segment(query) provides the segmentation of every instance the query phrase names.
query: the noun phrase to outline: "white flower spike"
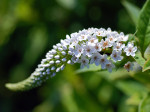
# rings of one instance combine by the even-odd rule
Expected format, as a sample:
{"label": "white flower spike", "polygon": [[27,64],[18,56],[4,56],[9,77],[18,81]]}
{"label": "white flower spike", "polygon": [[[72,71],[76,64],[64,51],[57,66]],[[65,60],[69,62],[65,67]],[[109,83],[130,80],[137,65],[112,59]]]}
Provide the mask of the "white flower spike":
{"label": "white flower spike", "polygon": [[[124,33],[119,33],[115,31],[112,31],[109,27],[107,30],[103,28],[87,28],[89,29],[84,29],[79,31],[79,32],[72,33],[71,35],[66,35],[66,39],[62,40],[61,41],[61,42],[53,46],[53,49],[49,51],[46,55],[45,60],[44,58],[29,78],[21,82],[14,84],[7,84],[6,86],[10,89],[15,91],[28,90],[32,88],[36,87],[40,85],[45,81],[51,77],[55,76],[57,72],[59,72],[65,68],[66,64],[72,64],[79,63],[81,68],[85,67],[89,68],[89,64],[91,64],[95,63],[96,67],[101,65],[101,69],[106,69],[110,72],[112,72],[112,69],[115,68],[115,64],[119,61],[121,61],[123,58],[122,54],[126,57],[130,56],[134,57],[137,50],[137,47],[132,43],[131,42],[127,43],[128,39],[128,35],[124,35]],[[129,71],[133,69],[133,65],[131,62],[127,62],[123,67]]]}

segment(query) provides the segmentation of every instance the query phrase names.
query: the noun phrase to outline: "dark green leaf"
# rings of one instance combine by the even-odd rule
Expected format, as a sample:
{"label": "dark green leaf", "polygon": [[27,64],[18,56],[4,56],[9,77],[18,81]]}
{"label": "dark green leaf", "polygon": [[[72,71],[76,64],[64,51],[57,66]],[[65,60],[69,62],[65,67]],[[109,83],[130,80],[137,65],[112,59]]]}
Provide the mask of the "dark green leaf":
{"label": "dark green leaf", "polygon": [[147,0],[145,4],[144,5],[144,6],[141,11],[139,17],[137,25],[137,36],[136,34],[137,38],[137,42],[138,46],[140,49],[143,57],[144,57],[144,53],[146,49],[150,43],[150,0]]}

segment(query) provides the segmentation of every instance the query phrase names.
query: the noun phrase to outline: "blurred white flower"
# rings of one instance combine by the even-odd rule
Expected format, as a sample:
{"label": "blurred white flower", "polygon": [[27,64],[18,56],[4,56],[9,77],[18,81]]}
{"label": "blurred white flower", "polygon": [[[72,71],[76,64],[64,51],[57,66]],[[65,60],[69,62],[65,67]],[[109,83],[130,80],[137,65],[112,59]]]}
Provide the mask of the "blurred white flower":
{"label": "blurred white flower", "polygon": [[125,46],[126,45],[119,42],[115,42],[117,43],[114,43],[113,48],[113,50],[117,50],[121,51]]}
{"label": "blurred white flower", "polygon": [[132,70],[133,70],[133,68],[134,64],[132,62],[128,61],[124,66],[124,67],[128,72]]}
{"label": "blurred white flower", "polygon": [[122,52],[120,51],[113,50],[112,54],[110,55],[114,62],[121,61],[123,58],[121,55]]}
{"label": "blurred white flower", "polygon": [[89,60],[84,56],[82,56],[79,62],[81,63],[80,67],[81,69],[85,67],[85,65],[88,69],[89,67]]}
{"label": "blurred white flower", "polygon": [[98,53],[94,53],[91,58],[90,63],[91,64],[95,63],[96,67],[97,66],[100,64],[99,61],[101,59],[101,55]]}
{"label": "blurred white flower", "polygon": [[100,64],[102,69],[105,69],[106,68],[106,64],[110,63],[109,62],[107,58],[107,55],[105,53],[103,56],[102,54],[99,60],[98,64]]}
{"label": "blurred white flower", "polygon": [[106,64],[106,69],[111,73],[113,68],[115,68],[115,65],[111,62],[113,61],[109,60],[109,63]]}
{"label": "blurred white flower", "polygon": [[128,39],[128,35],[124,35],[124,34],[125,33],[121,32],[118,38],[118,41],[127,41]]}
{"label": "blurred white flower", "polygon": [[104,42],[103,38],[100,43],[100,45],[101,45],[103,49],[105,49],[112,46],[112,45],[107,38]]}
{"label": "blurred white flower", "polygon": [[90,57],[91,57],[93,52],[94,52],[93,46],[90,46],[87,42],[86,46],[85,44],[83,48],[84,50],[84,54],[83,55]]}
{"label": "blurred white flower", "polygon": [[79,45],[78,45],[75,47],[74,54],[76,57],[80,57],[83,52],[83,47]]}
{"label": "blurred white flower", "polygon": [[96,43],[94,47],[94,51],[96,52],[100,52],[102,49],[100,43]]}

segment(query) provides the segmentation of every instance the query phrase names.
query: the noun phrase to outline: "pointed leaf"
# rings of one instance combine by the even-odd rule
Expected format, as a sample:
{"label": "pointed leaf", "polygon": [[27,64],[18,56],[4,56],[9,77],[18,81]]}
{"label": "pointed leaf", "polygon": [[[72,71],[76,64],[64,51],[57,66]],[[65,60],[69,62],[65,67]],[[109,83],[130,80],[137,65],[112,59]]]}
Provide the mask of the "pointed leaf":
{"label": "pointed leaf", "polygon": [[142,57],[140,52],[138,52],[136,53],[134,58],[139,65],[143,68],[145,61],[146,60]]}
{"label": "pointed leaf", "polygon": [[143,68],[143,72],[150,69],[150,59],[148,59],[145,63]]}
{"label": "pointed leaf", "polygon": [[141,51],[143,57],[144,57],[144,53],[146,49],[150,43],[150,0],[147,0],[145,4],[144,5],[144,6],[141,11],[138,19],[137,28],[137,35],[136,33],[137,39],[137,43]]}

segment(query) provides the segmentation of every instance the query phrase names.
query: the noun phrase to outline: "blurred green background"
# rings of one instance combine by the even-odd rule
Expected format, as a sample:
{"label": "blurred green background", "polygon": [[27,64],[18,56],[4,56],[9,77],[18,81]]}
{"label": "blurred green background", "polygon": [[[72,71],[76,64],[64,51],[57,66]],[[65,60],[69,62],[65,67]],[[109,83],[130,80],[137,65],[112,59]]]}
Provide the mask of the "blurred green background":
{"label": "blurred green background", "polygon": [[[4,87],[5,83],[10,82],[17,82],[25,79],[31,74],[40,62],[42,58],[44,58],[47,51],[51,49],[54,44],[58,43],[60,39],[64,39],[66,34],[69,34],[83,29],[84,28],[95,27],[99,28],[102,27],[106,28],[110,27],[113,30],[122,31],[126,33],[135,33],[135,27],[134,23],[122,4],[122,1],[118,0],[0,0],[0,112],[137,112],[138,105],[141,100],[148,91],[144,84],[148,87],[150,87],[149,83],[140,83],[132,78],[132,76],[123,71],[110,74],[106,72],[89,72],[77,74],[75,71],[80,68],[78,65],[72,66],[67,66],[64,71],[60,72],[53,78],[49,80],[41,86],[32,90],[25,92],[14,92],[10,91]],[[129,2],[140,8],[144,5],[145,0],[129,0]]]}

